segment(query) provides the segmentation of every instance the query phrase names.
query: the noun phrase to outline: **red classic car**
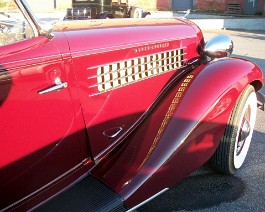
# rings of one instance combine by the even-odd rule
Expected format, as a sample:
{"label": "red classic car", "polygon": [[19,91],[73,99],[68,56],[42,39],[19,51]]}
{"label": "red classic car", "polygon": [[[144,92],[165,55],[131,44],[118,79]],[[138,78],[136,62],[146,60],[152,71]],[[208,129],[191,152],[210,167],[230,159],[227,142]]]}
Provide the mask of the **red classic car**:
{"label": "red classic car", "polygon": [[213,168],[222,173],[232,174],[242,166],[248,151],[255,122],[258,90],[263,86],[263,76],[261,70],[250,61],[229,57],[233,49],[233,43],[228,37],[221,35],[206,43],[200,29],[193,23],[185,19],[131,19],[68,21],[54,23],[51,27],[43,26],[31,11],[25,0],[6,0],[1,2],[0,23],[0,180],[0,211],[37,209],[41,210],[75,210],[77,206],[87,211],[133,210],[165,191],[209,160]]}

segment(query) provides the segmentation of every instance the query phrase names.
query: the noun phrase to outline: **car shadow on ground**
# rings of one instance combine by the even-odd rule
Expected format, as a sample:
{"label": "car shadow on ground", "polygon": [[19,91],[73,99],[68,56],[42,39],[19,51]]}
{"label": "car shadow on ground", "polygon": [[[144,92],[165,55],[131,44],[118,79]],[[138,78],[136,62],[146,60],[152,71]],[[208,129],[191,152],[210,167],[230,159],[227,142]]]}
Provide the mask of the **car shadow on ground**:
{"label": "car shadow on ground", "polygon": [[186,210],[190,211],[208,208],[218,205],[224,202],[229,202],[234,201],[238,199],[243,196],[245,191],[246,187],[243,181],[239,178],[235,176],[218,174],[210,171],[207,165],[204,166],[178,184],[173,187],[166,192],[150,202],[141,207],[136,211],[171,211]]}
{"label": "car shadow on ground", "polygon": [[[180,182],[161,195],[141,207],[136,210],[140,212],[143,211],[195,211],[203,209],[208,209],[223,203],[231,203],[247,195],[252,195],[247,193],[249,189],[249,182],[242,178],[240,173],[248,171],[250,167],[254,168],[260,165],[263,161],[261,156],[263,147],[265,134],[256,130],[253,132],[253,140],[246,160],[241,169],[237,173],[236,175],[226,175],[217,173],[210,167],[209,163],[207,163]],[[257,174],[253,173],[253,178],[261,178],[262,173]],[[258,187],[262,186],[256,183]],[[252,188],[250,189],[256,190],[256,188]]]}

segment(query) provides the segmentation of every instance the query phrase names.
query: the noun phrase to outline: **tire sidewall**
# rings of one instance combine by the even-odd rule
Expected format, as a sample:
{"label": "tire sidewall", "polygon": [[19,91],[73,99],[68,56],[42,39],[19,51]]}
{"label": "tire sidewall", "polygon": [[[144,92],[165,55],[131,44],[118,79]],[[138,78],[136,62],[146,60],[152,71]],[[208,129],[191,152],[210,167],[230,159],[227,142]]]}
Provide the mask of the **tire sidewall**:
{"label": "tire sidewall", "polygon": [[[256,118],[257,106],[257,100],[254,88],[251,86],[247,86],[240,96],[232,112],[230,120],[230,124],[232,128],[232,132],[229,155],[229,167],[230,171],[232,174],[238,169],[241,167],[245,159],[248,152],[251,141],[255,123]],[[245,141],[243,148],[241,152],[238,156],[236,154],[239,135],[242,122],[245,112],[247,109],[249,105],[251,110],[250,121],[250,133],[246,140]]]}

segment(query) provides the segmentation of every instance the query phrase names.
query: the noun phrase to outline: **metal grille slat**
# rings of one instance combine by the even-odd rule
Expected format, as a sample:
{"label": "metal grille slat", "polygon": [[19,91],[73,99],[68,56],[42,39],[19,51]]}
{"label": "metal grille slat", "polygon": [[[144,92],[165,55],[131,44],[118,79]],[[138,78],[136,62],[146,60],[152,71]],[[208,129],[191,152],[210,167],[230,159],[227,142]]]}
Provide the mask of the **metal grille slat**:
{"label": "metal grille slat", "polygon": [[181,68],[184,64],[184,53],[183,49],[176,49],[178,50],[173,50],[166,52],[161,53],[147,56],[133,59],[103,66],[98,68],[97,73],[97,81],[98,85],[97,85],[99,92],[104,92],[137,82],[155,76],[175,70]]}

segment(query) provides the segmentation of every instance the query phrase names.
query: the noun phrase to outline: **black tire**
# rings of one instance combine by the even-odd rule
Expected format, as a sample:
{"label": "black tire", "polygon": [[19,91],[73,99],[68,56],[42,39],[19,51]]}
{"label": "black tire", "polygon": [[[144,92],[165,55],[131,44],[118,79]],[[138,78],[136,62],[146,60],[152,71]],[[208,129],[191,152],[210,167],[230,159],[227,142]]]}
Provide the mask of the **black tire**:
{"label": "black tire", "polygon": [[246,157],[250,145],[255,123],[256,116],[257,110],[257,99],[255,91],[252,85],[248,85],[242,93],[238,99],[233,109],[227,124],[223,135],[219,145],[216,151],[210,160],[211,166],[217,171],[226,174],[234,174],[242,165]]}
{"label": "black tire", "polygon": [[110,19],[114,18],[113,14],[109,13],[102,13],[101,15],[100,13],[99,19]]}
{"label": "black tire", "polygon": [[112,14],[108,14],[105,18],[106,19],[113,19],[114,18]]}

